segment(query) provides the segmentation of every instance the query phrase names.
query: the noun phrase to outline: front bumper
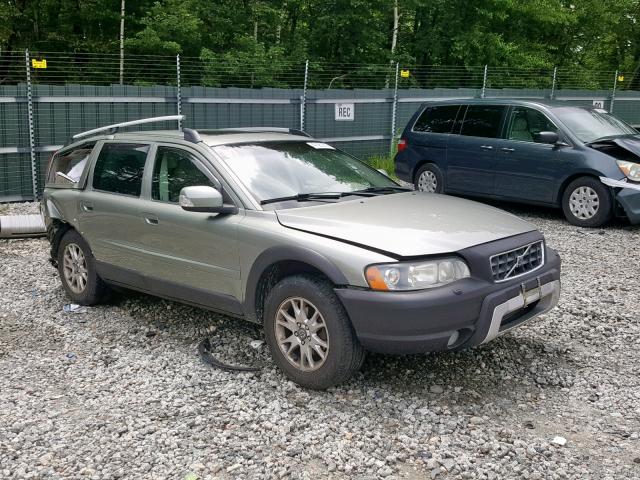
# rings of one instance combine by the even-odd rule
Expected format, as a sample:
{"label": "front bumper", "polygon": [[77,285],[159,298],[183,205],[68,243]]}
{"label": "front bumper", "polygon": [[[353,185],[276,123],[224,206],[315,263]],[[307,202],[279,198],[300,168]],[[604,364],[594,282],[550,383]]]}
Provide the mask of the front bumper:
{"label": "front bumper", "polygon": [[604,177],[599,177],[602,183],[613,188],[615,193],[615,198],[624,210],[627,217],[632,224],[640,224],[640,184],[634,183],[630,183],[625,180],[617,180]]}
{"label": "front bumper", "polygon": [[487,342],[499,335],[529,320],[550,310],[557,304],[560,293],[560,258],[556,252],[547,247],[545,265],[537,270],[508,282],[496,283],[472,277],[441,288],[411,292],[380,292],[362,289],[335,289],[348,314],[361,344],[368,350],[383,353],[406,354],[467,348]]}

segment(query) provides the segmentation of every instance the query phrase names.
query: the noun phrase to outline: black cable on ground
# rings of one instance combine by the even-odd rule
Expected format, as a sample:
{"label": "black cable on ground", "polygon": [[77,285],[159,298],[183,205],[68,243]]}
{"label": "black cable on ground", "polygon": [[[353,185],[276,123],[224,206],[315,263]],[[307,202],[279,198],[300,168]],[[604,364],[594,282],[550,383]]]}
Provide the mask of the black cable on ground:
{"label": "black cable on ground", "polygon": [[207,337],[200,342],[198,346],[198,351],[203,361],[207,364],[218,369],[231,372],[257,372],[262,369],[259,367],[225,364],[211,354],[212,346],[209,338]]}

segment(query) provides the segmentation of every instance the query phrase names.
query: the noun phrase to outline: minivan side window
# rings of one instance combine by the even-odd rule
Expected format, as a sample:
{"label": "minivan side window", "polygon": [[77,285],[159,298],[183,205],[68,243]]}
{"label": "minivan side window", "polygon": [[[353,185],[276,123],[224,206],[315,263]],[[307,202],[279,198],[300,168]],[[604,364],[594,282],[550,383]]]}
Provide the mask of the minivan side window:
{"label": "minivan side window", "polygon": [[57,153],[52,157],[47,179],[47,183],[62,185],[74,185],[78,183],[87,163],[87,161],[96,143],[97,142],[88,142],[80,145],[72,149]]}
{"label": "minivan side window", "polygon": [[413,131],[417,132],[440,133],[450,133],[455,122],[460,106],[458,105],[448,105],[444,106],[427,107],[420,116],[414,125]]}
{"label": "minivan side window", "polygon": [[558,128],[541,112],[528,107],[514,107],[511,112],[508,123],[506,139],[513,140],[539,143],[537,136],[540,132],[545,131],[558,132]]}
{"label": "minivan side window", "polygon": [[490,138],[498,138],[500,134],[501,119],[506,107],[500,106],[470,105],[467,110],[461,129],[460,135]]}
{"label": "minivan side window", "polygon": [[139,196],[141,192],[142,180],[146,158],[149,150],[149,145],[141,144],[130,144],[108,143],[103,145],[95,165],[93,179],[93,188],[102,191],[134,196]]}
{"label": "minivan side window", "polygon": [[194,163],[194,158],[189,152],[179,149],[159,146],[157,150],[153,171],[152,180],[152,199],[172,203],[178,203],[181,189],[190,186],[210,186],[216,188],[208,178]]}

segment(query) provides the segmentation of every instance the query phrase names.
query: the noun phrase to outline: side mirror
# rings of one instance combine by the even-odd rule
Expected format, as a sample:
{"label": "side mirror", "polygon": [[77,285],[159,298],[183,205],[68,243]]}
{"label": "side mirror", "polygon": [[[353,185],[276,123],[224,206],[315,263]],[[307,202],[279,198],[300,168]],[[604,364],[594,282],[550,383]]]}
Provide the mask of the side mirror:
{"label": "side mirror", "polygon": [[179,197],[179,204],[183,210],[194,212],[221,213],[237,213],[237,207],[223,204],[223,198],[221,192],[210,186],[191,186],[182,188]]}
{"label": "side mirror", "polygon": [[537,143],[556,144],[559,140],[559,135],[555,132],[547,131],[543,131],[535,134],[534,139]]}
{"label": "side mirror", "polygon": [[389,177],[389,176],[388,172],[384,169],[377,169],[378,173],[379,172],[387,177]]}

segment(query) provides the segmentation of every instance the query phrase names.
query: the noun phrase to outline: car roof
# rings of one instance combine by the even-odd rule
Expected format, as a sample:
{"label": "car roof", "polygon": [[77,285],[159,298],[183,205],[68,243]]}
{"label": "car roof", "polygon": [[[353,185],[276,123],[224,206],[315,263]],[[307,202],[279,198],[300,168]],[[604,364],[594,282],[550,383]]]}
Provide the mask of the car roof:
{"label": "car roof", "polygon": [[585,109],[594,108],[589,106],[588,107],[575,105],[563,101],[544,99],[527,99],[505,98],[462,98],[458,99],[436,100],[432,102],[428,101],[423,104],[425,106],[438,104],[439,105],[453,104],[456,105],[487,105],[540,106],[548,108],[568,107],[585,108]]}

